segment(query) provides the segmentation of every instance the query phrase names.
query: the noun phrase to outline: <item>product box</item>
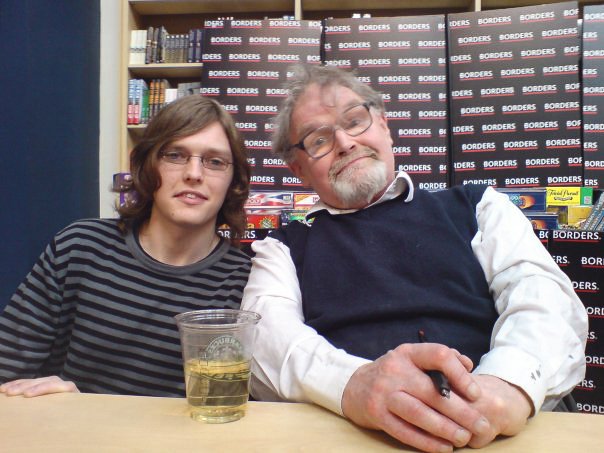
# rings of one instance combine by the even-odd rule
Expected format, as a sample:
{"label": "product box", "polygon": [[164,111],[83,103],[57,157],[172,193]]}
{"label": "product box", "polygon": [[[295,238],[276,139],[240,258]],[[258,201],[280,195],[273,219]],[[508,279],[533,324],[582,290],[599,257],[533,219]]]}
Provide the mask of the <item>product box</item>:
{"label": "product box", "polygon": [[546,202],[547,206],[590,205],[593,205],[593,188],[587,187],[546,187]]}
{"label": "product box", "polygon": [[526,217],[529,219],[534,229],[558,229],[558,213],[540,212],[530,212],[525,212]]}
{"label": "product box", "polygon": [[248,229],[274,229],[280,227],[280,214],[276,213],[267,214],[253,213],[248,213],[246,216]]}
{"label": "product box", "polygon": [[558,221],[559,225],[566,225],[571,228],[580,229],[591,212],[593,205],[571,205],[569,206],[548,206],[547,212],[553,212],[558,214]]}
{"label": "product box", "polygon": [[295,210],[305,210],[309,209],[319,200],[319,196],[315,193],[294,193],[294,197],[293,206]]}
{"label": "product box", "polygon": [[506,188],[497,188],[498,191],[507,195],[512,202],[523,211],[537,211],[541,212],[545,211],[546,205],[546,192],[545,188],[524,189]]}
{"label": "product box", "polygon": [[284,209],[289,208],[289,209],[293,208],[293,192],[251,192],[244,207],[247,209],[268,208],[277,209],[282,208]]}
{"label": "product box", "polygon": [[297,209],[299,210],[293,209],[295,210],[281,210],[281,226],[285,226],[294,221],[306,221],[306,215],[309,209]]}

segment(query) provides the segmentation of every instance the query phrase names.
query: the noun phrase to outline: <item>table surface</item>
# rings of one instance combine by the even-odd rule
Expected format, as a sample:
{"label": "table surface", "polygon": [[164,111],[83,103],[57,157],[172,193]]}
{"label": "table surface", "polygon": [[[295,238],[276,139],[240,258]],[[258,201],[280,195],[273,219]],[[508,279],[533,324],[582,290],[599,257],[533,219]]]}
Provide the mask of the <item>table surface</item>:
{"label": "table surface", "polygon": [[[185,399],[63,393],[34,398],[10,397],[0,394],[0,452],[157,452],[202,451],[291,452],[351,452],[412,451],[383,433],[359,428],[345,419],[317,406],[306,404],[250,402],[245,417],[239,421],[218,425],[209,425],[190,419]],[[480,452],[556,452],[588,453],[604,450],[604,416],[588,414],[542,413],[529,422],[527,427],[516,437],[498,439]],[[456,451],[476,451],[469,448]]]}

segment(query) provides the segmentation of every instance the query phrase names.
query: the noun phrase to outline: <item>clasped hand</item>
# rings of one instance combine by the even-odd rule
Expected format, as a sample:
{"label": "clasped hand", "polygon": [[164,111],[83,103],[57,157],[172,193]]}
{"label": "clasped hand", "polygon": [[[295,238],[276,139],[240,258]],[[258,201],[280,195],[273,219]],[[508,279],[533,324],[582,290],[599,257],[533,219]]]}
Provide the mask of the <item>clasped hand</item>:
{"label": "clasped hand", "polygon": [[[490,443],[498,434],[514,435],[522,429],[531,413],[531,403],[522,391],[502,380],[493,376],[471,374],[472,362],[469,358],[443,345],[425,343],[401,345],[374,361],[359,368],[352,376],[343,392],[342,407],[344,415],[360,426],[373,429],[380,429],[404,443],[427,452],[447,452],[456,447],[468,446],[478,448]],[[440,370],[448,379],[452,391],[449,399],[441,397],[426,370]]]}
{"label": "clasped hand", "polygon": [[67,392],[80,393],[77,387],[73,382],[63,380],[57,376],[49,376],[47,377],[28,379],[21,379],[7,382],[1,385],[0,386],[0,393],[4,393],[8,396],[22,395],[26,397],[32,397],[55,393]]}

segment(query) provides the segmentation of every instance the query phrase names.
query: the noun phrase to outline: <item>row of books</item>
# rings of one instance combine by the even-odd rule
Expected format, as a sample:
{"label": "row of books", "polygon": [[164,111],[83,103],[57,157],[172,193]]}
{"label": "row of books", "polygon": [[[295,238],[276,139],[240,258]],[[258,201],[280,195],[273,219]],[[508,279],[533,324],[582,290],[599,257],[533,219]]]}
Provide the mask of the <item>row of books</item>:
{"label": "row of books", "polygon": [[585,221],[582,227],[583,230],[594,231],[604,231],[604,191],[599,197],[597,201],[593,206],[591,212]]}
{"label": "row of books", "polygon": [[202,56],[202,49],[203,29],[191,29],[187,34],[169,34],[165,27],[150,27],[146,30],[132,30],[131,34],[129,60],[129,65],[161,63],[197,63],[201,62]]}
{"label": "row of books", "polygon": [[164,79],[151,79],[148,84],[144,79],[130,79],[128,87],[127,123],[131,125],[145,124],[164,106],[181,97],[193,94],[199,94],[200,88],[200,82],[195,82],[179,83],[176,88],[170,86],[168,80]]}

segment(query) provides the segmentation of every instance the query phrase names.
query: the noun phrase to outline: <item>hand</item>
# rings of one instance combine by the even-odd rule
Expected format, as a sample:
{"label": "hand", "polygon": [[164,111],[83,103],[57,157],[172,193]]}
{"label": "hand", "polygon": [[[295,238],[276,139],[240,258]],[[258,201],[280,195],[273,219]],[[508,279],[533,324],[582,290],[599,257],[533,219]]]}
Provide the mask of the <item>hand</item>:
{"label": "hand", "polygon": [[531,401],[521,389],[496,377],[487,375],[475,375],[474,378],[482,390],[480,398],[470,403],[470,405],[481,412],[489,421],[491,428],[490,432],[473,435],[468,445],[474,448],[479,448],[488,444],[499,434],[510,436],[518,433],[525,425],[533,409]]}
{"label": "hand", "polygon": [[4,393],[8,396],[22,395],[25,397],[32,397],[55,393],[68,392],[79,393],[79,391],[75,384],[71,381],[67,381],[63,380],[57,376],[50,376],[46,377],[33,379],[21,379],[8,382],[0,385],[0,393]]}
{"label": "hand", "polygon": [[[470,373],[473,364],[469,358],[443,345],[426,343],[401,345],[371,363],[362,366],[352,376],[343,392],[342,407],[344,415],[360,426],[382,430],[404,443],[427,452],[437,452],[452,451],[453,447],[462,447],[474,438],[478,441],[489,437],[493,430],[478,408],[472,407],[470,403],[481,398],[481,388],[474,382],[475,377]],[[440,370],[447,376],[452,390],[450,400],[440,395],[425,370]]]}

